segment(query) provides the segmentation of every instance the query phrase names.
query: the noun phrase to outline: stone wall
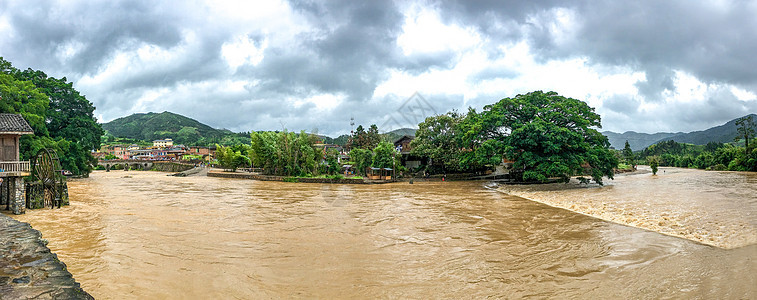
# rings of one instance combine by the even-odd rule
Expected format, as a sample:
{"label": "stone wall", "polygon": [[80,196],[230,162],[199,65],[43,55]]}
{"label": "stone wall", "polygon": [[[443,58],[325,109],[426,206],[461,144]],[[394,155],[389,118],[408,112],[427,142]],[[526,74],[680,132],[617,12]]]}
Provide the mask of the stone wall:
{"label": "stone wall", "polygon": [[47,242],[41,238],[40,232],[32,228],[29,224],[20,222],[0,213],[0,265],[0,298],[5,299],[95,299],[90,295],[82,290],[66,267],[50,249],[46,247]]}
{"label": "stone wall", "polygon": [[21,214],[25,213],[26,204],[25,189],[25,185],[23,177],[4,177],[3,181],[0,185],[0,209],[5,210],[7,209],[11,211],[15,214]]}
{"label": "stone wall", "polygon": [[151,170],[156,171],[167,172],[171,172],[176,173],[185,171],[194,168],[194,164],[188,164],[173,162],[154,162],[152,166]]}
{"label": "stone wall", "polygon": [[21,214],[25,213],[26,204],[25,187],[25,183],[23,177],[12,177],[13,186],[11,192],[14,193],[15,201],[15,207],[11,209],[13,209],[14,214]]}

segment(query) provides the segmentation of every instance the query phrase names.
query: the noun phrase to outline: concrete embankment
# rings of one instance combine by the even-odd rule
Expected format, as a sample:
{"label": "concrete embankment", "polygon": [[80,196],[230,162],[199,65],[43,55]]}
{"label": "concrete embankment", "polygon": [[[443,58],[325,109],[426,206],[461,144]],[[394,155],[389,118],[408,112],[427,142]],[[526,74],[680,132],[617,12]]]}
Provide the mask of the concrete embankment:
{"label": "concrete embankment", "polygon": [[0,299],[95,299],[90,295],[82,290],[66,267],[46,245],[46,241],[41,238],[41,233],[33,228],[28,224],[17,221],[3,214],[0,214]]}

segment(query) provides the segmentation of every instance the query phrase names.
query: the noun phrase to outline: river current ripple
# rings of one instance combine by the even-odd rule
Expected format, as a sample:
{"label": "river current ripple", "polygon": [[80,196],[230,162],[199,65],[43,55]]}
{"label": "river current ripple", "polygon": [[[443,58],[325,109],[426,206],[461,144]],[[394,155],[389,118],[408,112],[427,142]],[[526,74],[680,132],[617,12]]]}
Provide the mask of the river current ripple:
{"label": "river current ripple", "polygon": [[666,298],[754,298],[757,293],[757,245],[725,250],[657,233],[612,223],[504,194],[484,187],[484,182],[397,183],[381,185],[341,185],[268,182],[202,177],[168,177],[164,172],[94,172],[89,179],[69,181],[71,205],[59,210],[35,210],[15,217],[39,230],[84,289],[99,299],[324,298],[427,298],[541,297]]}

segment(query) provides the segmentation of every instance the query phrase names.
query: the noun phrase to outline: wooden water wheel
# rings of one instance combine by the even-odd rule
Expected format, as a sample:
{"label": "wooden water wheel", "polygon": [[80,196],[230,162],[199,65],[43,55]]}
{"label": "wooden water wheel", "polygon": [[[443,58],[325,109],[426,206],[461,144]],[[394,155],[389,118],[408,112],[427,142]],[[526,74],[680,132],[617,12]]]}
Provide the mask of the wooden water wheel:
{"label": "wooden water wheel", "polygon": [[59,159],[56,152],[53,150],[45,148],[39,150],[34,160],[33,167],[33,176],[40,181],[43,189],[44,205],[53,208],[57,205],[59,209],[61,206],[61,192],[58,183],[62,181],[61,168]]}

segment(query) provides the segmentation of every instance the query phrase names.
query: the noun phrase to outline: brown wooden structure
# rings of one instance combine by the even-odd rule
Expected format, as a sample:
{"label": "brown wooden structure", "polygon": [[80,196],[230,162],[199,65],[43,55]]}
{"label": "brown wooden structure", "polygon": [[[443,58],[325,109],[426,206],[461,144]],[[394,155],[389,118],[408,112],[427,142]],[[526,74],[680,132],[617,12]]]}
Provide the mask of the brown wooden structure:
{"label": "brown wooden structure", "polygon": [[366,171],[366,177],[371,180],[384,180],[388,181],[393,179],[394,171],[392,168],[379,168],[369,167]]}
{"label": "brown wooden structure", "polygon": [[15,214],[21,214],[25,213],[25,185],[23,177],[31,175],[31,170],[29,161],[20,161],[19,146],[20,135],[33,134],[33,130],[22,116],[18,114],[0,113],[0,181],[0,209],[10,210]]}

